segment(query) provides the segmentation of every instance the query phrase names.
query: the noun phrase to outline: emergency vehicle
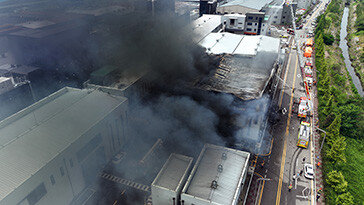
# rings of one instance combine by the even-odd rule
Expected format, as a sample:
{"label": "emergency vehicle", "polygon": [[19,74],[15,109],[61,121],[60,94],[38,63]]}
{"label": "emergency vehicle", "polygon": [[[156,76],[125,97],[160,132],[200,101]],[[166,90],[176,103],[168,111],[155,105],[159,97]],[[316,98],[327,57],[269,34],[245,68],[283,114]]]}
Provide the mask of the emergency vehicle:
{"label": "emergency vehicle", "polygon": [[300,127],[298,135],[298,139],[297,146],[303,148],[307,148],[309,143],[310,138],[310,134],[311,130],[310,123],[306,122],[307,121],[302,121]]}
{"label": "emergency vehicle", "polygon": [[308,109],[309,111],[308,101],[306,97],[301,97],[299,102],[298,109],[298,117],[305,118],[307,117]]}

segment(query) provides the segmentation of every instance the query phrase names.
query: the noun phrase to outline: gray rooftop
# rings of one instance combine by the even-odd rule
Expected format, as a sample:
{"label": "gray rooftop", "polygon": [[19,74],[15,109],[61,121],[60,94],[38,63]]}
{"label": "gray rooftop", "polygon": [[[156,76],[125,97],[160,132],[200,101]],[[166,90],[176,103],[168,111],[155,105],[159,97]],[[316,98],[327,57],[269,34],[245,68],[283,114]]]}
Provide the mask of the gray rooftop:
{"label": "gray rooftop", "polygon": [[[243,176],[247,170],[250,153],[214,145],[207,144],[201,152],[199,157],[183,190],[183,195],[188,195],[208,201],[212,204],[228,205],[233,204],[238,200],[238,195]],[[218,187],[215,189],[211,188],[211,184],[213,180],[217,180]],[[221,164],[223,168],[222,172],[218,172],[218,166]],[[226,158],[223,158],[223,153],[226,153]]]}
{"label": "gray rooftop", "polygon": [[127,98],[112,96],[96,90],[83,90],[66,87],[0,122],[0,201],[23,183],[59,154],[102,119],[121,104],[126,102]]}
{"label": "gray rooftop", "polygon": [[209,34],[221,26],[221,15],[214,15],[204,14],[204,15],[192,22],[190,26],[191,26],[194,33],[193,40],[197,43],[199,42]]}
{"label": "gray rooftop", "polygon": [[264,90],[274,71],[274,65],[278,58],[280,50],[280,41],[279,39],[266,36],[250,36],[227,33],[211,33],[200,41],[199,45],[205,48],[208,53],[214,55],[224,55],[216,71],[201,87],[202,89],[211,90],[219,92],[231,93],[245,100],[257,98],[261,97]]}
{"label": "gray rooftop", "polygon": [[271,0],[232,0],[234,1],[229,1],[228,3],[220,5],[219,7],[236,6],[241,6],[253,9],[260,10],[267,4],[268,4],[273,1]]}
{"label": "gray rooftop", "polygon": [[176,191],[181,187],[182,189],[183,184],[181,184],[181,183],[184,177],[188,175],[188,171],[189,171],[192,164],[193,158],[178,154],[172,153],[153,182],[152,185],[162,187],[171,190]]}

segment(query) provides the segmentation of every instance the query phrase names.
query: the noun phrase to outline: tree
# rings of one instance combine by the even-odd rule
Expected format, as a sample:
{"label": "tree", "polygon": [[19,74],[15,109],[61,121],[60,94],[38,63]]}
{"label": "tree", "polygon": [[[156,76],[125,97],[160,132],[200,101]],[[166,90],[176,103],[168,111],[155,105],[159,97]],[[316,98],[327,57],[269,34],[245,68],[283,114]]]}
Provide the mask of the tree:
{"label": "tree", "polygon": [[328,134],[327,134],[329,139],[327,140],[331,141],[334,140],[334,139],[339,137],[340,133],[341,123],[341,114],[337,114],[336,113],[335,118],[332,123],[328,126],[327,130]]}
{"label": "tree", "polygon": [[336,199],[335,204],[340,205],[353,205],[354,203],[354,199],[352,195],[348,192],[338,195],[338,197]]}
{"label": "tree", "polygon": [[339,194],[342,193],[346,192],[347,187],[348,183],[347,182],[344,178],[344,177],[340,171],[338,172],[335,170],[331,170],[327,175],[326,181],[335,191],[335,192]]}
{"label": "tree", "polygon": [[337,163],[346,162],[345,152],[346,146],[346,141],[345,137],[343,137],[339,136],[333,140],[332,141],[329,145],[329,149],[326,152],[326,157],[333,161],[333,163]]}

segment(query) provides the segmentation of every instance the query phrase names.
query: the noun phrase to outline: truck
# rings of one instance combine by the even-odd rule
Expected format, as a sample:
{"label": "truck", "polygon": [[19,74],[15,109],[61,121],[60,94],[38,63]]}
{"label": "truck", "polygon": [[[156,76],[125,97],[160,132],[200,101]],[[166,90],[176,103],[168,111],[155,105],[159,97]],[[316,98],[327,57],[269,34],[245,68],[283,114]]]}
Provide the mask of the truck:
{"label": "truck", "polygon": [[311,127],[309,122],[303,121],[302,121],[300,125],[299,134],[298,132],[298,137],[297,146],[303,148],[308,148],[308,146],[310,138]]}
{"label": "truck", "polygon": [[307,117],[307,112],[308,114],[309,108],[308,101],[306,97],[301,97],[298,104],[298,117],[305,118]]}

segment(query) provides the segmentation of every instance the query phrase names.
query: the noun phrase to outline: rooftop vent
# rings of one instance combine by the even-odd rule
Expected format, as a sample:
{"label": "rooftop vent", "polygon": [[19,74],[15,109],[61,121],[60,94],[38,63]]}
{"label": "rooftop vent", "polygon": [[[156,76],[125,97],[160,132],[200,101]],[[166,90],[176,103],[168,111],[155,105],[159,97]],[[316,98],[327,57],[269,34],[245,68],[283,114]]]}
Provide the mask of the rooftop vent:
{"label": "rooftop vent", "polygon": [[213,189],[217,189],[218,185],[216,180],[213,180],[211,184],[211,188]]}
{"label": "rooftop vent", "polygon": [[227,159],[227,154],[226,153],[222,153],[222,159],[225,160]]}
{"label": "rooftop vent", "polygon": [[217,171],[221,173],[223,170],[223,166],[220,164],[219,163]]}

